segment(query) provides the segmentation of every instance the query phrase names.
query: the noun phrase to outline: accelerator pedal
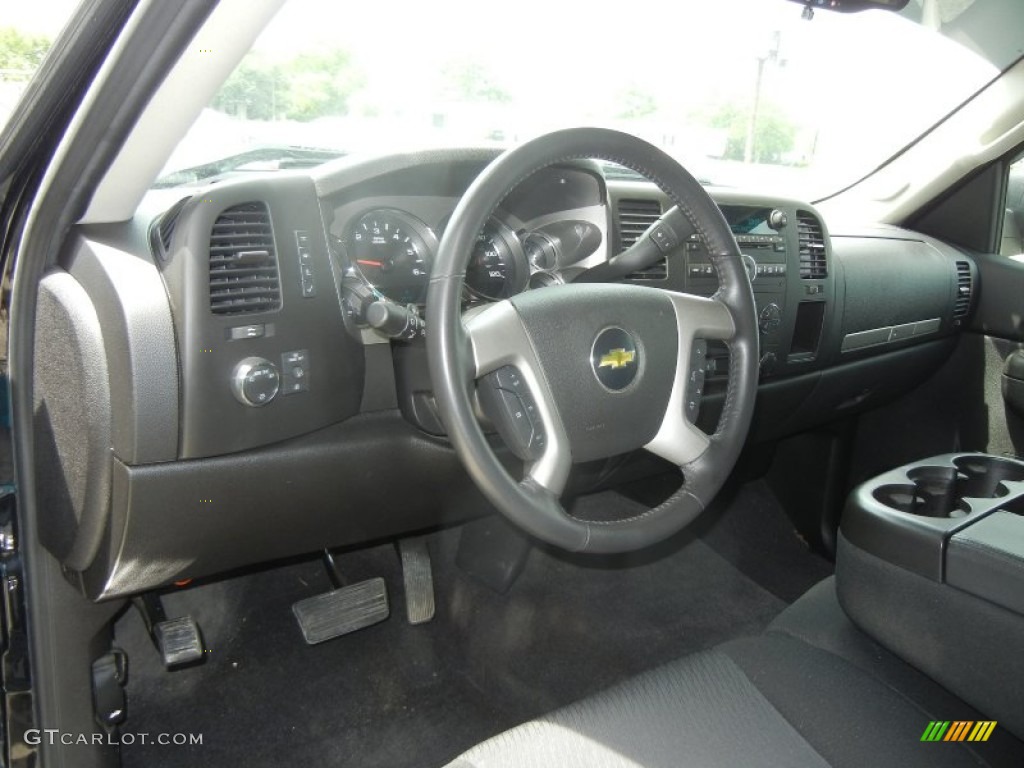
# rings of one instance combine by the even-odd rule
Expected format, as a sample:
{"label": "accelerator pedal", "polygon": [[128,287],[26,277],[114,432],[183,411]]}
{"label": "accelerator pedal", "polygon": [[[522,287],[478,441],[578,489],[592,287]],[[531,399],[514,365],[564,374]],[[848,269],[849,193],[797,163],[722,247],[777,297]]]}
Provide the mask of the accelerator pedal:
{"label": "accelerator pedal", "polygon": [[431,561],[426,537],[416,537],[400,540],[397,544],[402,565],[406,604],[407,621],[412,625],[429,622],[435,615],[435,601]]}
{"label": "accelerator pedal", "polygon": [[377,577],[296,602],[292,608],[307,643],[313,645],[371,626],[388,618],[390,611],[385,579]]}

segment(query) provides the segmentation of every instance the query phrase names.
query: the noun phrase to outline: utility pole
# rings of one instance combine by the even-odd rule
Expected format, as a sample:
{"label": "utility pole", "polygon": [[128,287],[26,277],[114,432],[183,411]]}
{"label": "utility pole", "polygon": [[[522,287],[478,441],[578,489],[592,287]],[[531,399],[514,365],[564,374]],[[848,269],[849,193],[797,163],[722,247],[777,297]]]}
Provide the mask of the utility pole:
{"label": "utility pole", "polygon": [[755,145],[757,125],[759,114],[765,65],[769,62],[780,64],[779,54],[780,50],[781,34],[778,30],[772,34],[772,40],[768,51],[762,56],[757,57],[757,72],[753,104],[748,124],[744,154],[744,162],[748,164],[753,163],[755,158]]}

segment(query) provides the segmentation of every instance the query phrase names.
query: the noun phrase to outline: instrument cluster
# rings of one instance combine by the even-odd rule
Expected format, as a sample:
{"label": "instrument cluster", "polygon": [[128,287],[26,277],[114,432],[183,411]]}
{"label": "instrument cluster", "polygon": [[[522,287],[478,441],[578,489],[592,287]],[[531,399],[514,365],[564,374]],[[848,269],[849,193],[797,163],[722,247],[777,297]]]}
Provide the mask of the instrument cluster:
{"label": "instrument cluster", "polygon": [[[447,217],[441,223],[438,234],[414,214],[395,208],[375,208],[360,215],[349,225],[339,244],[351,269],[379,296],[404,305],[423,305],[430,274]],[[546,268],[544,261],[531,262],[520,236],[498,217],[492,217],[478,235],[466,272],[465,284],[468,301],[496,301],[508,298],[526,289],[532,272]]]}
{"label": "instrument cluster", "polygon": [[[603,240],[601,230],[591,222],[580,220],[554,222],[531,231],[517,231],[496,215],[491,217],[477,237],[466,271],[465,284],[467,302],[497,301],[511,297],[531,287],[555,284],[565,281],[561,272],[595,253]],[[368,210],[355,217],[335,241],[350,275],[358,276],[377,298],[403,305],[422,305],[425,301],[430,274],[442,234],[450,216],[440,222],[437,233],[416,215],[402,209],[381,207]]]}

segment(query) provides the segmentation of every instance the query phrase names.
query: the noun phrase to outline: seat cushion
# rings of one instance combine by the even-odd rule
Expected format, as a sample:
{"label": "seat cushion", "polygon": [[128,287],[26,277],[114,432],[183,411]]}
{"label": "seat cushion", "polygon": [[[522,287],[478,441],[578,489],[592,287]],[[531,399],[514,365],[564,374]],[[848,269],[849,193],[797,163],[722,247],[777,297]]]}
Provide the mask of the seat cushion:
{"label": "seat cushion", "polygon": [[[795,633],[793,621],[784,618],[762,636],[734,641],[640,675],[606,691],[500,735],[476,747],[451,764],[452,768],[584,768],[716,768],[720,766],[792,766],[852,768],[870,765],[949,767],[1021,764],[1021,744],[1001,733],[998,753],[970,743],[920,741],[930,720],[981,719],[970,708],[947,695],[936,697],[937,710],[919,700],[929,684],[916,679],[914,670],[902,671],[903,664],[869,640],[845,635],[838,649],[825,647],[835,629],[812,628],[808,635],[821,640],[816,645]],[[818,614],[822,623],[847,621],[831,609],[835,591],[830,581],[808,597],[826,610],[810,610],[799,603],[789,610],[797,614]],[[899,689],[909,680],[919,687],[910,696]]]}
{"label": "seat cushion", "polygon": [[461,768],[540,768],[547,765],[562,768],[676,768],[680,766],[746,766],[761,765],[824,768],[828,765],[778,712],[726,653],[715,650],[694,655],[644,674],[614,688],[509,731],[477,747],[451,765]]}

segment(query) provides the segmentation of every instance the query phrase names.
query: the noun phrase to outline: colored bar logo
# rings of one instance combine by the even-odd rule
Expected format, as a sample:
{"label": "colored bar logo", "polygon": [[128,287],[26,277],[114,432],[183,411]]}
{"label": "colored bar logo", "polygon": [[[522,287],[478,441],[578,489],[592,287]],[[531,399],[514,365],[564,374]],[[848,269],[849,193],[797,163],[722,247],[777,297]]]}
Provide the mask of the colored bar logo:
{"label": "colored bar logo", "polygon": [[997,721],[930,721],[919,741],[926,742],[935,742],[939,741],[954,742],[984,742],[988,740],[997,725]]}

